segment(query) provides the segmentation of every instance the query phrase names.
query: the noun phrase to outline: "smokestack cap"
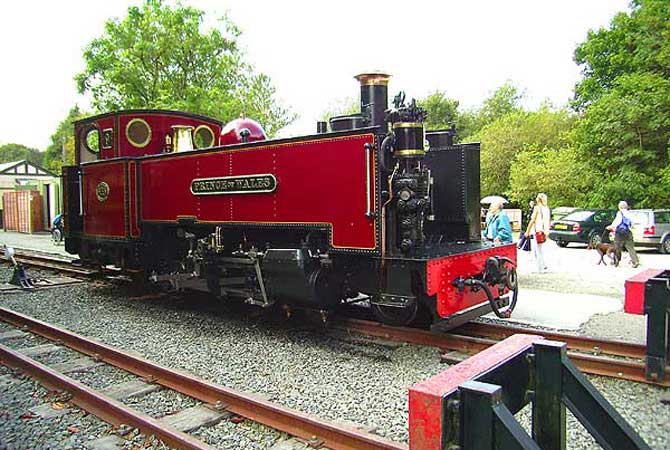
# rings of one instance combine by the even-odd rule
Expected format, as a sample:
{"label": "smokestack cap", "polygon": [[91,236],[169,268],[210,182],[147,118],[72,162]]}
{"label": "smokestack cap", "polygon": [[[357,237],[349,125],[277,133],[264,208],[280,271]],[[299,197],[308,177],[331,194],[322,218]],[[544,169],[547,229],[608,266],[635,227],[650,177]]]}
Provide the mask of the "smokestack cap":
{"label": "smokestack cap", "polygon": [[356,75],[354,78],[358,80],[361,85],[388,85],[389,80],[391,77],[391,75],[384,72],[378,71],[374,71],[370,72],[367,72]]}

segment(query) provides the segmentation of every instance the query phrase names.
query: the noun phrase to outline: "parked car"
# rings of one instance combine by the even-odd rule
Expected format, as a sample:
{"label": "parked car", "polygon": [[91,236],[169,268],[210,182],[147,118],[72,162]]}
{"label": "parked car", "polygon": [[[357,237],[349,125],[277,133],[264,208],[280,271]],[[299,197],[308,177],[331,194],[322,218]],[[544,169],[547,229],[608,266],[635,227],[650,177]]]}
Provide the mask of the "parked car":
{"label": "parked car", "polygon": [[[637,210],[630,210],[632,225],[633,240],[636,247],[648,247],[657,248],[661,253],[670,254],[670,209],[639,209]],[[614,238],[613,233],[610,233],[610,239]]]}
{"label": "parked car", "polygon": [[596,245],[601,242],[606,227],[613,221],[616,214],[616,210],[604,209],[580,209],[572,212],[551,224],[550,231],[548,237],[556,242],[558,246],[565,247],[571,242],[583,243]]}
{"label": "parked car", "polygon": [[551,213],[551,220],[554,221],[562,219],[562,218],[571,213],[579,209],[580,208],[570,207],[566,207],[562,206],[560,207],[552,208]]}

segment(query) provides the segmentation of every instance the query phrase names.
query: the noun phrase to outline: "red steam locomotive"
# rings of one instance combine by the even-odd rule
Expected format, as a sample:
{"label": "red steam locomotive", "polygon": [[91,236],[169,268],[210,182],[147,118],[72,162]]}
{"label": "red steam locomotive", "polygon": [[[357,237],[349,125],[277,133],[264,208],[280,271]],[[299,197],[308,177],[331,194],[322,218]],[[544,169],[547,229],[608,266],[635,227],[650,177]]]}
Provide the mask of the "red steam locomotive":
{"label": "red steam locomotive", "polygon": [[481,241],[479,207],[479,144],[453,144],[454,130],[424,131],[425,111],[399,94],[388,108],[388,74],[370,72],[356,77],[360,83],[360,112],[318,123],[315,135],[267,141],[261,127],[251,119],[238,119],[225,126],[215,119],[175,111],[137,110],[98,115],[75,122],[76,165],[63,168],[67,251],[90,263],[117,266],[173,289],[202,289],[228,300],[237,300],[262,307],[305,308],[330,311],[352,302],[367,303],[378,319],[388,324],[407,324],[421,320],[444,330],[491,311],[502,317],[509,316],[517,301],[516,250],[514,245],[493,246]]}

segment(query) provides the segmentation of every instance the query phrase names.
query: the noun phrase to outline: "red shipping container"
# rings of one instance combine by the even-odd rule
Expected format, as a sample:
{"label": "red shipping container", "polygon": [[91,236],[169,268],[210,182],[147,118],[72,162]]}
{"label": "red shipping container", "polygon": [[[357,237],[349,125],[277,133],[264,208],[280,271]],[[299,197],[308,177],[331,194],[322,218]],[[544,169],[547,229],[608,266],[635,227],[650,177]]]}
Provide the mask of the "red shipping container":
{"label": "red shipping container", "polygon": [[3,224],[5,231],[16,231],[26,233],[31,233],[43,230],[42,197],[38,191],[13,191],[3,193]]}
{"label": "red shipping container", "polygon": [[664,270],[656,269],[646,269],[625,281],[625,297],[624,310],[626,313],[642,315],[644,314],[645,283],[651,278],[653,278],[664,272]]}

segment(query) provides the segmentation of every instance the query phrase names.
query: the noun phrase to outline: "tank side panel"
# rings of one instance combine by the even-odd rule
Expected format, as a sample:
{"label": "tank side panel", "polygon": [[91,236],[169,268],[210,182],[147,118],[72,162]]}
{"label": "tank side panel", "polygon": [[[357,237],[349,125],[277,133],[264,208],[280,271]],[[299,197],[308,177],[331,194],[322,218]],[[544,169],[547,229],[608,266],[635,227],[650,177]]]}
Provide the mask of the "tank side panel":
{"label": "tank side panel", "polygon": [[[339,248],[369,250],[376,250],[376,220],[366,217],[367,206],[365,144],[374,144],[373,134],[361,134],[233,149],[201,154],[195,152],[176,155],[168,158],[148,159],[141,162],[141,221],[176,222],[180,216],[190,216],[201,222],[270,225],[313,225],[331,229],[331,246]],[[270,174],[277,179],[275,192],[231,194],[195,195],[190,191],[193,179]],[[375,210],[375,172],[374,152],[370,152],[370,207]]]}
{"label": "tank side panel", "polygon": [[112,238],[125,238],[127,234],[127,180],[126,161],[116,161],[104,163],[98,163],[84,166],[83,171],[84,236],[88,236]]}

